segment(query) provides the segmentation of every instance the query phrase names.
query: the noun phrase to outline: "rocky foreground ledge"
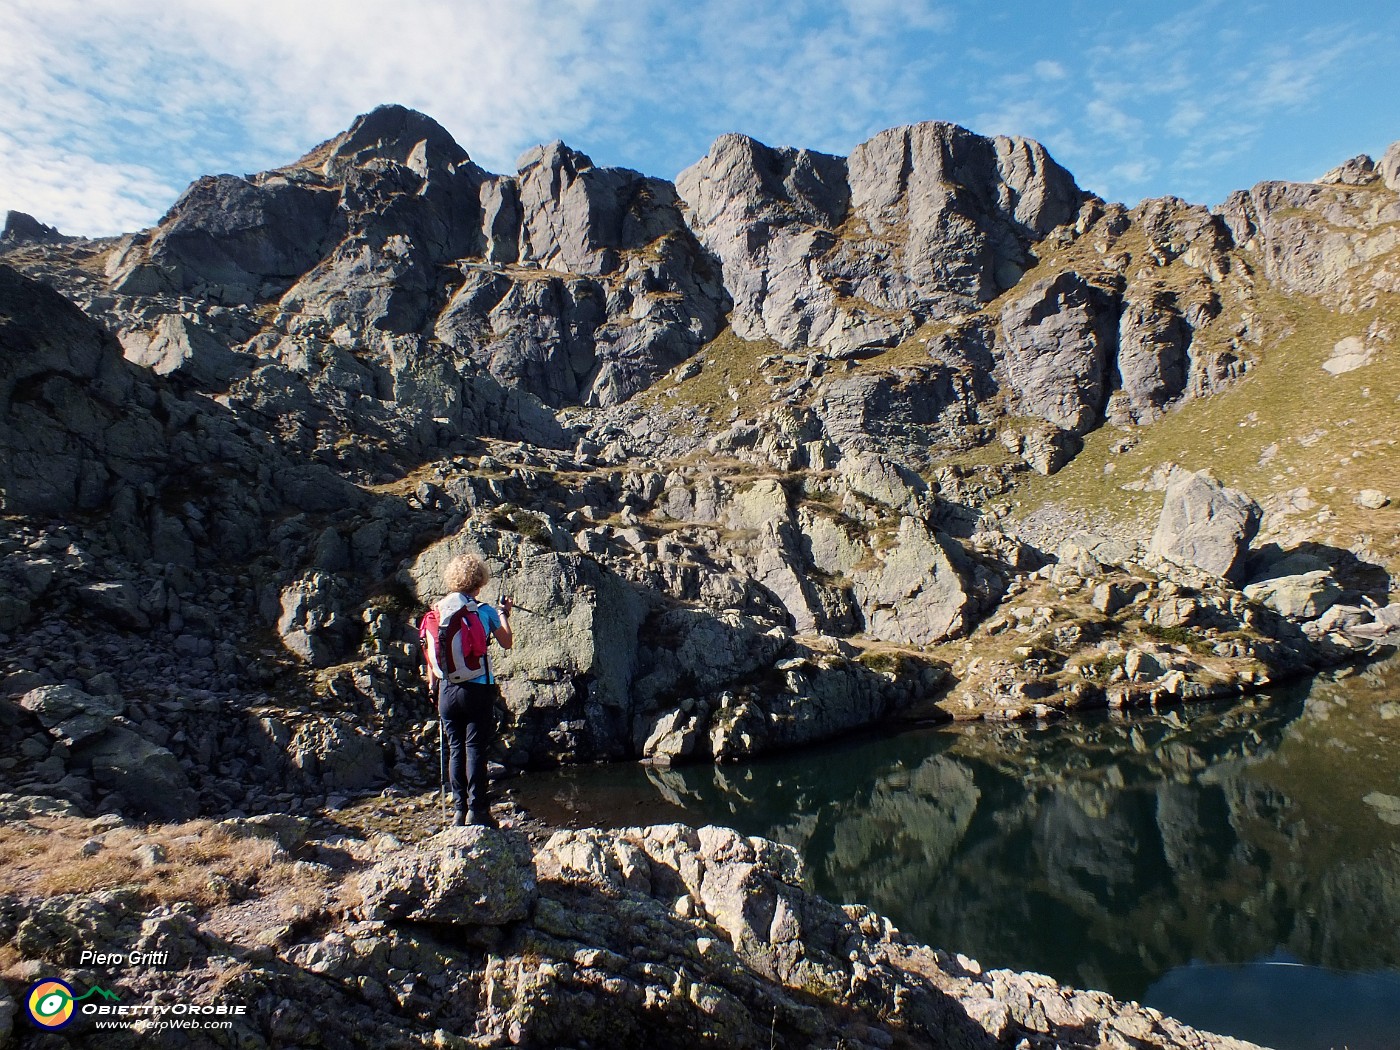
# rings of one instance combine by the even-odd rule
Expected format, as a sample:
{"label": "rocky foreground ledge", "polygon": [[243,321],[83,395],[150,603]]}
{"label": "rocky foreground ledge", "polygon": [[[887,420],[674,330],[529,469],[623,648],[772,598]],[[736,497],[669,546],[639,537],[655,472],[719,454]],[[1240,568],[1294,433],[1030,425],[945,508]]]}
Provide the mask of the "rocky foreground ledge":
{"label": "rocky foreground ledge", "polygon": [[[60,973],[76,987],[115,986],[124,1004],[191,1002],[246,1008],[226,1029],[97,1031],[83,1018],[65,1031],[66,1046],[662,1047],[696,1043],[725,1047],[1122,1048],[1244,1049],[1252,1044],[1193,1030],[1147,1007],[1061,986],[1044,976],[983,969],[970,959],[908,942],[887,920],[860,906],[836,906],[803,890],[800,859],[791,848],[717,827],[660,826],[612,831],[566,830],[532,840],[516,830],[448,829],[413,846],[389,836],[304,841],[307,821],[283,816],[138,830],[116,821],[36,816],[5,829],[7,855],[25,832],[60,862],[54,842],[69,842],[86,871],[105,856],[106,870],[132,869],[129,885],[35,898],[50,881],[25,882],[26,865],[15,865],[0,899],[0,935],[11,944],[0,1001],[0,1046],[23,1045],[32,1032],[21,998],[30,981]],[[169,952],[164,968],[73,969],[81,949],[96,945],[119,951]],[[175,863],[202,859],[203,871]]]}

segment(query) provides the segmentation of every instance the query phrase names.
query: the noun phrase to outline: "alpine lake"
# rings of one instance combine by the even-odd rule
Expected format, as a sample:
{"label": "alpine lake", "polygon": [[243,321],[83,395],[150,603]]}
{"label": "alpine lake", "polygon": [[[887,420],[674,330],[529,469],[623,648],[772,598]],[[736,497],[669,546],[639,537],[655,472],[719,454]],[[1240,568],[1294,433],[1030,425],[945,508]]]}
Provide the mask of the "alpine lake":
{"label": "alpine lake", "polygon": [[659,823],[720,824],[793,845],[805,861],[808,888],[834,901],[862,903],[889,917],[907,937],[1000,967],[1044,973],[1061,982],[1145,1003],[1195,1026],[1283,1050],[1394,1050],[1400,1046],[1400,658],[1238,700],[1184,706],[1157,713],[1102,713],[1049,723],[918,726],[733,765],[652,766],[619,764],[536,773],[510,782],[508,792],[533,815],[563,826],[627,826]]}

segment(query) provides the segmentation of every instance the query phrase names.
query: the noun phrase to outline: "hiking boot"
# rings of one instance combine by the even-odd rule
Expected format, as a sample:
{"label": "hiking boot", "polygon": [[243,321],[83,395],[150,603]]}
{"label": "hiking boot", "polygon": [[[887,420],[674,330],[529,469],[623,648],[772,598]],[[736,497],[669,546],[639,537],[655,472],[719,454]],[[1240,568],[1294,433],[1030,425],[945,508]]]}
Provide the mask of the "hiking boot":
{"label": "hiking boot", "polygon": [[488,809],[481,810],[472,810],[467,814],[468,823],[475,826],[482,826],[494,828],[500,827],[497,822]]}
{"label": "hiking boot", "polygon": [[463,811],[457,811],[453,821],[453,825],[458,827],[467,825],[468,821],[467,816]]}

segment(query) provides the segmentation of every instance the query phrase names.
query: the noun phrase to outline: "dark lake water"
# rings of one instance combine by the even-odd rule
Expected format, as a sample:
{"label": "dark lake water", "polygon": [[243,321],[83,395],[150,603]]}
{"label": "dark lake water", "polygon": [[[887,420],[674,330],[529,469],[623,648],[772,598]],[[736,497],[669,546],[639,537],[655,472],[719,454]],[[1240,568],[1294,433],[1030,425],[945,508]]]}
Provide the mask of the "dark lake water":
{"label": "dark lake water", "polygon": [[739,765],[666,769],[619,765],[534,775],[511,783],[512,795],[534,814],[568,825],[723,824],[794,845],[805,859],[810,888],[833,900],[868,904],[918,940],[975,958],[987,966],[1033,971],[1151,1005],[1192,1024],[1284,1050],[1393,1050],[1400,1047],[1400,662],[1392,661],[1341,679],[1317,679],[1303,687],[1224,705],[1199,705],[1150,716],[1102,716],[1046,725],[923,727],[892,735],[863,735],[841,743]]}

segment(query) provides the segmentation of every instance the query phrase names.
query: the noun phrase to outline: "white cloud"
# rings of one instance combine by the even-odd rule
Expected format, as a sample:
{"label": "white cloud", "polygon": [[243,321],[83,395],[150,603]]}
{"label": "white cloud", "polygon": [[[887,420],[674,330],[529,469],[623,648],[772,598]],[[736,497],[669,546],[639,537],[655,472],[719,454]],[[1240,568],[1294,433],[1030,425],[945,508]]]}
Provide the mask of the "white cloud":
{"label": "white cloud", "polygon": [[[683,8],[665,0],[640,0],[624,10],[600,0],[400,0],[389,7],[375,0],[213,0],[187,5],[155,0],[52,0],[26,9],[0,4],[0,77],[11,88],[0,101],[0,122],[28,162],[9,165],[0,188],[0,207],[35,207],[52,223],[54,198],[89,191],[99,171],[116,187],[130,173],[125,205],[66,205],[64,214],[82,221],[110,217],[75,233],[104,233],[154,220],[184,184],[203,172],[254,171],[286,162],[349,125],[354,116],[385,102],[403,103],[434,116],[487,169],[511,171],[517,154],[534,143],[560,137],[596,154],[599,141],[677,157],[676,169],[701,155],[710,138],[726,130],[745,130],[773,141],[844,151],[883,126],[932,116],[924,101],[940,56],[911,49],[911,41],[936,39],[953,21],[949,7],[924,0],[850,0],[838,6],[802,0],[763,5],[746,0],[706,0]],[[80,159],[66,183],[49,162],[57,155]],[[152,180],[170,191],[160,207],[152,207]],[[599,163],[626,163],[627,157],[595,156]]]}
{"label": "white cloud", "polygon": [[1209,115],[1205,107],[1198,100],[1184,99],[1175,105],[1165,125],[1165,129],[1173,135],[1180,137],[1190,136],[1207,124]]}
{"label": "white cloud", "polygon": [[78,232],[111,233],[140,213],[149,223],[164,207],[151,208],[151,171],[175,168],[162,182],[176,191],[200,172],[233,168],[255,170],[289,160],[347,126],[354,115],[391,100],[417,107],[440,119],[486,167],[506,167],[525,146],[591,120],[592,90],[605,65],[590,58],[590,2],[455,3],[450,0],[402,0],[392,8],[362,0],[329,4],[242,0],[209,0],[199,5],[170,5],[154,0],[58,0],[29,10],[0,6],[0,76],[10,89],[0,99],[0,121],[25,162],[7,162],[0,206],[42,206],[54,196],[29,180],[46,173],[53,187],[68,177],[51,164],[57,156],[80,161],[63,193],[78,193],[131,175],[126,207],[67,206],[69,215],[111,214],[112,220]]}
{"label": "white cloud", "polygon": [[166,209],[180,190],[149,169],[130,165],[100,163],[87,156],[55,148],[21,149],[10,135],[0,131],[0,186],[5,188],[0,208],[26,212],[66,233],[109,233],[140,228]]}
{"label": "white cloud", "polygon": [[1120,139],[1139,135],[1143,129],[1143,122],[1125,111],[1118,103],[1107,98],[1099,97],[1090,100],[1085,108],[1090,127],[1095,131]]}
{"label": "white cloud", "polygon": [[[1146,188],[1142,179],[1201,178],[1204,164],[1254,155],[1263,135],[1289,133],[1298,114],[1320,114],[1358,56],[1385,51],[1355,25],[1301,33],[1219,0],[1201,0],[1160,19],[1125,11],[1030,38],[1007,33],[1013,9],[971,19],[946,0],[699,0],[683,5],[664,0],[455,0],[203,0],[58,0],[25,4],[0,2],[0,125],[7,137],[0,161],[0,209],[16,206],[77,233],[106,233],[150,223],[200,173],[257,171],[290,161],[376,105],[396,101],[433,115],[487,169],[509,172],[521,150],[559,136],[605,164],[625,164],[667,177],[700,156],[716,134],[738,130],[772,143],[843,152],[886,126],[926,119],[954,119],[982,132],[1035,136],[1077,174],[1104,173],[1097,190]],[[1372,59],[1375,71],[1393,70],[1393,59]]]}
{"label": "white cloud", "polygon": [[975,130],[986,135],[1026,136],[1040,138],[1057,134],[1063,125],[1063,116],[1060,110],[1046,100],[1034,98],[1022,98],[1014,101],[1009,101],[996,108],[978,113],[974,120]]}
{"label": "white cloud", "polygon": [[[1158,193],[1191,194],[1266,152],[1262,145],[1272,139],[1291,140],[1298,133],[1300,117],[1325,114],[1338,87],[1348,79],[1347,59],[1376,44],[1361,27],[1341,25],[1298,31],[1285,19],[1259,21],[1259,11],[1234,9],[1215,0],[1208,0],[1125,34],[1119,26],[1107,28],[1086,52],[1085,84],[1090,88],[1084,107],[1088,152],[1076,159],[1098,192],[1134,200],[1154,182]],[[1231,186],[1215,183],[1207,192],[1218,201]]]}
{"label": "white cloud", "polygon": [[[712,0],[690,7],[684,30],[675,29],[674,46],[693,60],[682,67],[682,78],[701,98],[700,110],[719,131],[741,128],[775,143],[844,151],[869,134],[895,123],[936,116],[921,109],[941,58],[935,50],[910,50],[911,30],[920,27],[937,31],[947,20],[940,7],[925,3],[851,3],[811,22],[816,4],[756,5],[746,0]],[[663,5],[667,22],[676,17]]]}
{"label": "white cloud", "polygon": [[947,31],[954,23],[954,12],[941,4],[903,0],[843,0],[842,5],[846,15],[846,23],[862,33],[862,28],[872,36],[887,36],[918,31]]}

